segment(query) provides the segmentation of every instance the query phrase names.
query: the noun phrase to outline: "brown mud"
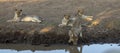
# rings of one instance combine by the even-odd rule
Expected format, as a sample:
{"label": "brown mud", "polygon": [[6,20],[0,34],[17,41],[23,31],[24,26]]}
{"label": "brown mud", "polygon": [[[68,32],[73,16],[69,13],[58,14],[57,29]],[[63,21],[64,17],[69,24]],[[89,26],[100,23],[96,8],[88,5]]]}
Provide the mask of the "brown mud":
{"label": "brown mud", "polygon": [[[101,18],[101,17],[96,17],[96,15],[97,15],[105,10],[109,8],[112,9],[109,11],[113,11],[117,9],[120,9],[120,0],[30,0],[32,1],[24,0],[19,0],[9,1],[7,0],[3,1],[1,0],[0,3],[0,38],[0,43],[12,43],[17,44],[21,43],[28,44],[32,44],[36,45],[43,44],[68,44],[69,37],[68,34],[68,29],[70,28],[64,27],[63,28],[56,26],[59,24],[60,24],[64,14],[70,14],[72,18],[76,12],[79,8],[83,8],[85,9],[85,13],[86,15],[90,15],[94,16],[94,19]],[[119,11],[112,14],[108,17],[107,18],[103,16],[102,17],[103,19],[98,26],[95,26],[91,28],[83,27],[83,39],[79,38],[79,44],[83,44],[98,43],[119,43],[120,41],[120,11]],[[23,13],[30,15],[37,15],[45,19],[45,21],[41,23],[27,23],[23,22],[15,23],[8,23],[5,21],[12,19],[14,15],[14,8],[23,9]],[[47,29],[44,29],[45,28]]]}
{"label": "brown mud", "polygon": [[[45,44],[68,44],[69,37],[68,33],[68,29],[69,31],[70,27],[62,27],[54,26],[50,26],[48,27],[44,27],[40,30],[31,30],[25,31],[24,29],[14,30],[13,29],[9,30],[7,28],[6,32],[3,28],[4,31],[2,31],[2,30],[1,28],[0,35],[0,43],[6,43],[21,44],[19,43],[30,44],[36,45]],[[85,44],[100,43],[119,43],[120,41],[120,30],[118,29],[103,29],[102,27],[102,30],[98,29],[98,27],[96,28],[91,28],[83,27],[83,36],[81,39],[79,36],[79,40],[78,43],[81,44]]]}

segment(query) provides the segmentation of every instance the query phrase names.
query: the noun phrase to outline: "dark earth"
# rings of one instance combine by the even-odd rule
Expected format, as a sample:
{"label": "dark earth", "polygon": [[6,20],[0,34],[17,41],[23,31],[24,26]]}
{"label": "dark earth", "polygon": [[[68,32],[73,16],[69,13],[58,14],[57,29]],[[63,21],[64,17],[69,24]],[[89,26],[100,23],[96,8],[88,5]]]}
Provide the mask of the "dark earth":
{"label": "dark earth", "polygon": [[[25,0],[18,0],[10,1],[4,0],[6,1],[0,1],[0,36],[0,43],[6,43],[21,44],[21,43],[37,45],[44,44],[68,44],[69,37],[68,34],[69,27],[59,27],[56,25],[60,24],[64,14],[70,14],[71,16],[75,16],[74,15],[78,9],[79,8],[83,8],[85,9],[85,13],[86,15],[90,15],[94,16],[94,19],[101,18],[96,16],[97,15],[105,10],[109,8],[110,8],[112,12],[112,10],[120,9],[120,0],[33,0],[29,1]],[[78,44],[85,44],[102,43],[119,43],[120,41],[120,10],[109,15],[109,17],[105,17],[98,25],[91,27],[89,27],[83,26],[83,38],[79,38]],[[6,22],[8,20],[13,18],[14,14],[14,8],[23,9],[23,13],[25,13],[29,15],[36,15],[40,16],[46,20],[41,23],[23,22],[12,23]],[[48,30],[47,32],[41,32],[43,29]]]}

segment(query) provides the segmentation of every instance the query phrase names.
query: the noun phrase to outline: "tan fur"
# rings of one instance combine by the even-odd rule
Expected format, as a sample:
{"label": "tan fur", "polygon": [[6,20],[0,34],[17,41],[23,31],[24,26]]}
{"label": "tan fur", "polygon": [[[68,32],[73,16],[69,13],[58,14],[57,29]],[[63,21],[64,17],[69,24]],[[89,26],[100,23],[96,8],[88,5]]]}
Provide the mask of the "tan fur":
{"label": "tan fur", "polygon": [[37,16],[33,16],[27,15],[22,14],[22,10],[15,9],[15,15],[13,19],[11,20],[6,21],[9,22],[17,22],[21,21],[26,22],[39,22],[39,23],[43,21],[39,19],[41,18]]}
{"label": "tan fur", "polygon": [[62,23],[58,25],[61,26],[73,26],[73,24],[76,18],[70,18],[70,15],[64,15],[64,18],[62,19]]}
{"label": "tan fur", "polygon": [[39,20],[39,17],[35,16],[26,16],[22,18],[21,21],[26,22],[39,22],[39,23],[43,21]]}
{"label": "tan fur", "polygon": [[93,20],[93,16],[90,16],[84,15],[84,9],[79,9],[77,13],[80,17],[81,15],[81,18],[88,21],[92,21]]}
{"label": "tan fur", "polygon": [[15,14],[13,19],[9,20],[6,21],[8,22],[19,22],[21,18],[19,15],[21,15],[22,10],[15,9]]}
{"label": "tan fur", "polygon": [[69,37],[70,37],[68,42],[71,43],[72,41],[73,45],[77,45],[78,39],[77,33],[76,35],[75,32],[73,30],[69,30]]}
{"label": "tan fur", "polygon": [[80,15],[74,18],[76,19],[73,21],[71,30],[69,32],[69,41],[67,42],[71,43],[69,42],[73,42],[74,45],[77,45],[78,39],[80,36],[82,39],[83,34],[82,36],[82,29],[81,24],[82,26],[81,22],[82,18],[83,20],[92,21],[93,20],[93,16],[88,16],[84,15],[84,9],[79,9],[77,13],[77,15]]}

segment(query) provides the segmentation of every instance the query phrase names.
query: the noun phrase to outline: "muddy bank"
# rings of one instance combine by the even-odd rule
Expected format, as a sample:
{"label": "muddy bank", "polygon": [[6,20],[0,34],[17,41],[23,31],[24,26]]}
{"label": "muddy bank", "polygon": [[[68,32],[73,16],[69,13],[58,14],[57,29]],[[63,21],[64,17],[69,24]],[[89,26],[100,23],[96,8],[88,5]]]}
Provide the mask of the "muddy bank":
{"label": "muddy bank", "polygon": [[[68,44],[69,37],[68,34],[68,29],[69,31],[70,27],[62,27],[54,26],[50,26],[48,27],[44,27],[38,30],[28,30],[20,29],[16,30],[12,29],[4,30],[6,29],[0,29],[0,43],[7,43],[20,44],[18,43],[29,44],[37,45],[44,44]],[[118,29],[103,29],[103,27],[101,31],[100,28],[91,28],[83,27],[83,38],[79,38],[79,44],[84,44],[99,43],[118,43],[120,42],[119,38],[120,40],[120,36],[119,33],[120,35],[120,30]]]}
{"label": "muddy bank", "polygon": [[[47,27],[47,29],[44,29],[46,25],[57,25],[61,23],[61,19],[62,19],[64,14],[70,14],[72,18],[78,9],[79,8],[83,8],[85,9],[85,13],[86,15],[90,15],[95,16],[93,19],[102,18],[100,17],[96,17],[98,14],[102,12],[108,8],[111,8],[111,11],[114,11],[115,9],[119,9],[120,4],[120,0],[110,0],[112,1],[106,0],[86,0],[34,0],[28,1],[26,0],[22,1],[24,0],[17,1],[19,0],[13,1],[9,1],[5,0],[7,1],[0,1],[0,21],[0,43],[9,43],[20,44],[18,43],[35,44],[68,44],[69,37],[68,36],[68,29],[70,29],[65,27],[61,28],[57,27],[58,26]],[[89,28],[84,28],[83,35],[84,35],[82,39],[79,38],[79,44],[83,43],[87,44],[88,43],[116,43],[120,42],[119,38],[120,30],[119,25],[120,27],[120,11],[116,12],[109,17],[106,18],[103,16],[104,23],[103,21],[99,22],[102,23],[101,26],[108,26],[105,28],[106,27],[101,28],[97,27]],[[44,22],[40,24],[38,23],[26,23],[22,22],[18,23],[6,23],[6,21],[13,18],[14,14],[14,8],[23,9],[24,12],[23,13],[30,15],[37,15],[44,18],[45,20]],[[41,33],[41,31],[44,32],[46,33]],[[111,29],[106,29],[108,28],[113,28]],[[45,30],[42,30],[43,29]]]}
{"label": "muddy bank", "polygon": [[63,43],[67,43],[68,39],[68,34],[67,36],[68,29],[66,27],[62,28],[58,28],[57,26],[51,26],[47,27],[43,27],[42,29],[37,30],[33,29],[34,30],[28,29],[30,30],[22,29],[11,29],[7,28],[7,29],[4,28],[0,29],[0,43],[20,43],[35,44],[56,44],[56,43],[58,44],[61,43],[59,44]]}
{"label": "muddy bank", "polygon": [[[36,45],[29,45],[29,44],[0,44],[0,49],[13,49],[18,51],[29,50],[33,51],[33,52],[37,50],[41,50],[41,51],[51,51],[51,50],[64,50],[65,49],[68,50],[70,48],[74,46],[69,46],[69,45],[51,45],[50,47],[45,47],[41,45],[37,45],[37,46]],[[77,46],[75,46],[77,48]],[[80,47],[78,46],[78,47]],[[59,46],[59,47],[58,47]]]}

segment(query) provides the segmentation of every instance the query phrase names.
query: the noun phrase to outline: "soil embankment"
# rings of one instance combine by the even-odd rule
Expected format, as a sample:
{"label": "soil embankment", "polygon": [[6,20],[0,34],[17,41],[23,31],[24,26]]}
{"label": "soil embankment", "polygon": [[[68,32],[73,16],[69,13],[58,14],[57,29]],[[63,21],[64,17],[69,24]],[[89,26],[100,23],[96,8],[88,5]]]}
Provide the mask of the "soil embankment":
{"label": "soil embankment", "polygon": [[[79,8],[84,8],[85,10],[85,14],[88,15],[93,15],[94,17],[94,19],[101,18],[103,18],[99,25],[95,26],[91,28],[84,27],[83,32],[83,39],[79,38],[79,43],[116,43],[120,42],[120,23],[119,25],[120,19],[120,12],[118,11],[114,13],[110,14],[108,12],[108,17],[105,18],[104,15],[102,17],[98,17],[95,15],[97,15],[101,12],[102,12],[107,9],[110,8],[112,13],[112,10],[119,9],[120,5],[120,0],[85,0],[33,0],[29,1],[25,0],[16,0],[10,1],[4,0],[6,1],[0,1],[0,36],[0,43],[21,43],[38,44],[68,44],[68,42],[67,42],[69,38],[68,35],[68,29],[70,28],[65,27],[61,28],[56,26],[61,22],[61,18],[62,19],[64,14],[70,14],[72,18],[78,9]],[[8,20],[13,18],[14,14],[14,8],[16,8],[23,9],[23,13],[30,15],[37,15],[42,17],[46,20],[44,22],[40,23],[28,23],[24,22],[12,23],[5,22]],[[41,32],[42,30],[42,34]]]}

